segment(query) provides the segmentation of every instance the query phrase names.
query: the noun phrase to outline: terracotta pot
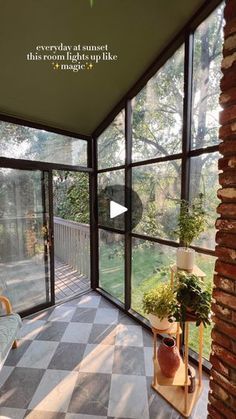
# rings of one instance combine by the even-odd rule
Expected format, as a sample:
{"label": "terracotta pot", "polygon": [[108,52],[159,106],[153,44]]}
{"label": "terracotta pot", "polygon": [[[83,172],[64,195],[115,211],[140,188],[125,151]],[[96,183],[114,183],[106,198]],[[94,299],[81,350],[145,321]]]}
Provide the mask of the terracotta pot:
{"label": "terracotta pot", "polygon": [[171,324],[168,320],[167,318],[160,320],[160,318],[153,314],[149,313],[148,316],[150,322],[153,328],[160,330],[168,330],[166,329],[170,328]]}
{"label": "terracotta pot", "polygon": [[169,378],[173,378],[175,375],[180,365],[181,358],[179,352],[178,348],[177,348],[175,339],[174,339],[170,337],[164,337],[159,347],[157,354],[157,356],[160,368],[163,374],[164,375]]}
{"label": "terracotta pot", "polygon": [[194,250],[189,248],[179,247],[177,250],[176,257],[177,255],[176,263],[178,268],[181,269],[189,271],[193,271],[192,270],[194,266],[195,255],[195,251]]}

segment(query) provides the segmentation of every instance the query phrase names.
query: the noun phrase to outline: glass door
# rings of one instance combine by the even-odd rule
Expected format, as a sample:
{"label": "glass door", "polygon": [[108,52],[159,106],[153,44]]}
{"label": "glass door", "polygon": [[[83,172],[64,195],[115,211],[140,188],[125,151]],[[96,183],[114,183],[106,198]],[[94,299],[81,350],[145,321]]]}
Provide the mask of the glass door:
{"label": "glass door", "polygon": [[51,305],[54,301],[54,285],[52,264],[53,246],[53,240],[51,218],[52,208],[49,212],[49,172],[38,170],[27,170],[4,168],[0,168],[0,293],[7,296],[10,300],[15,311],[20,312],[32,312],[37,308]]}

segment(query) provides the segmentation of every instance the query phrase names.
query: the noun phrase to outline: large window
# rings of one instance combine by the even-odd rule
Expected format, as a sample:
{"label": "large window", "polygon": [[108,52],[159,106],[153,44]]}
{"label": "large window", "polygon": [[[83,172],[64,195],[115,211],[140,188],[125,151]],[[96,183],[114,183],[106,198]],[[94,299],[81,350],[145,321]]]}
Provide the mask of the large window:
{"label": "large window", "polygon": [[[170,280],[170,265],[175,262],[175,254],[178,244],[175,232],[178,213],[181,199],[191,200],[203,193],[205,208],[207,215],[207,226],[204,232],[192,245],[196,252],[196,263],[205,274],[205,283],[208,290],[212,288],[214,268],[215,227],[218,181],[218,105],[223,23],[223,6],[222,4],[193,31],[190,27],[184,42],[138,93],[132,100],[126,102],[126,131],[124,125],[124,112],[122,111],[97,141],[98,175],[98,190],[105,186],[120,181],[138,193],[143,207],[143,213],[140,222],[130,231],[129,226],[130,216],[127,212],[124,217],[124,223],[111,228],[109,224],[105,224],[106,231],[100,230],[100,281],[99,286],[121,301],[125,301],[125,308],[144,316],[142,302],[144,292],[153,288],[160,282]],[[210,348],[210,338],[211,326],[204,330],[206,342],[204,356],[208,359]],[[196,328],[191,328],[190,344],[192,349],[197,351]],[[124,194],[121,204],[128,205]],[[124,134],[125,130],[127,134],[125,147]],[[122,178],[118,180],[118,173],[122,173]],[[101,241],[101,234],[107,238]],[[125,149],[129,153],[125,157]],[[116,170],[119,165],[123,167]]]}
{"label": "large window", "polygon": [[15,124],[7,122],[0,121],[0,157],[4,157],[18,159],[22,159],[26,160],[77,166],[87,166],[87,141],[43,130]]}

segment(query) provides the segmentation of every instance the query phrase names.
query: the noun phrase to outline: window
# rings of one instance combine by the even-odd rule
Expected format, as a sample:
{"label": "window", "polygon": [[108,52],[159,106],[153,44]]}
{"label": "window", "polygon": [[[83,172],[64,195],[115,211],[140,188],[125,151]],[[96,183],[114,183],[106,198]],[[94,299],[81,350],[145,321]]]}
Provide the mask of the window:
{"label": "window", "polygon": [[[124,122],[124,113],[120,114],[99,138],[97,143],[99,172],[98,177],[98,191],[105,186],[120,182],[130,187],[130,178],[133,190],[138,193],[143,205],[143,213],[141,221],[132,231],[126,230],[124,220],[128,213],[123,216],[122,224],[116,225],[114,229],[106,222],[106,232],[100,230],[100,286],[120,300],[126,302],[126,307],[145,317],[142,306],[142,300],[144,292],[153,288],[160,282],[170,280],[170,265],[175,263],[177,242],[175,234],[180,199],[193,200],[200,192],[204,194],[205,209],[207,214],[207,228],[192,245],[196,252],[196,263],[205,273],[205,283],[207,288],[211,290],[214,271],[215,223],[216,216],[218,180],[218,104],[223,23],[223,5],[221,4],[209,17],[194,30],[193,52],[189,50],[185,58],[184,50],[192,47],[192,42],[187,42],[181,46],[177,50],[127,105],[132,107],[132,112],[128,112],[127,123],[131,127],[132,139],[128,136],[127,150],[132,149],[131,164],[126,163],[125,154],[124,125],[120,124],[119,136],[115,133],[117,124],[121,117]],[[205,343],[204,356],[208,359],[210,348],[210,339],[211,327],[204,329]],[[196,344],[196,329],[191,328],[190,345],[193,350],[198,351]],[[191,119],[183,120],[183,107],[191,110]],[[193,62],[189,64],[191,71],[185,73],[186,59],[193,55]],[[192,27],[186,34],[186,41],[192,37]],[[103,148],[105,141],[115,148]],[[117,165],[124,165],[124,170],[116,170]],[[128,269],[124,279],[124,263]],[[105,241],[101,241],[101,235],[106,237]],[[190,77],[189,84],[184,77]],[[123,196],[120,203],[124,205]],[[124,255],[124,247],[127,251]]]}
{"label": "window", "polygon": [[0,157],[4,157],[51,163],[80,166],[87,166],[87,141],[42,130],[6,122],[0,121],[0,136],[1,140],[0,145]]}

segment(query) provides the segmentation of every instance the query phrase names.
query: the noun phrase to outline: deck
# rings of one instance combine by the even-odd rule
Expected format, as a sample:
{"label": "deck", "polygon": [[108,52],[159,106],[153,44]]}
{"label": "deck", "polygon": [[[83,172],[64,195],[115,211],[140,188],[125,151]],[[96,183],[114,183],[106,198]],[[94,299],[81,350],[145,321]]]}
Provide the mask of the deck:
{"label": "deck", "polygon": [[90,289],[90,279],[86,276],[81,274],[72,267],[56,258],[55,263],[55,300],[57,301],[65,299]]}

